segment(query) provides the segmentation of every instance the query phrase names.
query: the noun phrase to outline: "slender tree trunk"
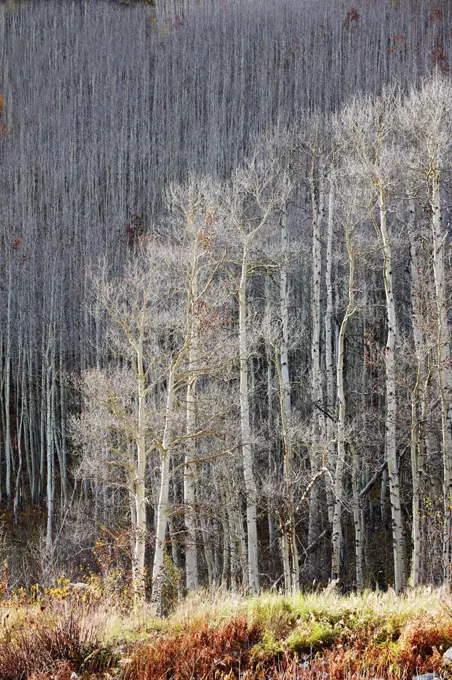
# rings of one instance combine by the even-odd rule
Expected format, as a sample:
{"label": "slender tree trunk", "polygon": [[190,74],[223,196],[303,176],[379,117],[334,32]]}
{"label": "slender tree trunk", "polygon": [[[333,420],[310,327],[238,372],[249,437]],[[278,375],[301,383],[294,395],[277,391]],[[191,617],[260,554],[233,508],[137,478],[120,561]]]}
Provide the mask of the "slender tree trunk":
{"label": "slender tree trunk", "polygon": [[54,462],[54,453],[52,423],[52,408],[54,384],[52,364],[47,367],[46,378],[46,398],[47,402],[46,411],[46,444],[47,484],[46,489],[47,511],[47,522],[46,545],[46,550],[50,552],[52,545],[52,536],[54,505],[54,485],[55,481]]}
{"label": "slender tree trunk", "polygon": [[31,496],[32,504],[36,503],[38,499],[38,486],[39,468],[37,469],[35,438],[36,427],[35,420],[35,397],[33,387],[33,366],[34,368],[32,343],[30,342],[28,357],[27,375],[29,418],[28,437],[30,445],[31,488]]}
{"label": "slender tree trunk", "polygon": [[248,363],[247,318],[247,305],[246,292],[248,273],[247,257],[248,253],[246,241],[243,246],[241,276],[238,291],[239,313],[239,342],[240,364],[240,402],[243,467],[246,493],[246,507],[248,552],[248,585],[250,592],[254,594],[258,592],[259,588],[257,523],[257,493],[253,467],[253,455],[252,451],[249,404]]}
{"label": "slender tree trunk", "polygon": [[[134,599],[136,604],[145,598],[145,559],[146,537],[146,489],[145,480],[147,453],[146,446],[146,379],[144,366],[143,329],[145,321],[142,317],[139,338],[136,349],[137,355],[136,361],[138,406],[136,442],[136,474],[134,482],[135,500],[135,535],[132,564]],[[143,315],[147,312],[143,311]]]}
{"label": "slender tree trunk", "polygon": [[[332,322],[334,313],[333,296],[332,262],[333,258],[333,226],[335,195],[334,179],[330,175],[330,184],[328,206],[327,242],[325,271],[326,291],[325,338],[326,382],[327,411],[326,426],[327,465],[330,471],[334,470],[335,447],[335,428],[333,416],[335,412],[335,404],[334,387],[335,383],[334,368],[334,355],[333,351],[334,341]],[[331,482],[331,477],[327,474],[326,483],[328,518],[331,525],[333,521],[334,511],[334,493]]]}
{"label": "slender tree trunk", "polygon": [[235,511],[235,524],[238,549],[238,555],[242,576],[241,581],[241,585],[244,590],[249,590],[249,573],[247,555],[246,533],[244,528],[242,511],[240,505],[238,505],[236,500]]}
{"label": "slender tree trunk", "polygon": [[50,315],[48,331],[48,336],[46,356],[46,373],[45,378],[46,410],[45,421],[46,427],[45,432],[46,454],[46,471],[47,475],[46,482],[47,522],[46,545],[47,552],[51,551],[53,539],[52,535],[53,529],[54,502],[55,490],[55,473],[54,426],[53,414],[55,386],[55,324],[54,271],[52,274],[51,289],[49,313]]}
{"label": "slender tree trunk", "polygon": [[230,563],[230,589],[233,591],[238,589],[239,581],[239,574],[241,569],[241,565],[237,547],[238,539],[235,529],[236,522],[235,513],[231,508],[229,500],[228,514],[229,534],[230,542],[229,540]]}
{"label": "slender tree trunk", "polygon": [[[267,429],[268,439],[273,444],[268,448],[267,467],[267,473],[269,477],[277,474],[277,467],[275,458],[276,454],[276,443],[273,436],[274,429],[273,396],[273,369],[274,363],[273,350],[270,342],[267,340],[265,348],[267,369],[266,375],[267,379]],[[269,540],[269,568],[272,578],[274,578],[277,555],[277,541],[275,517],[276,513],[270,496],[267,501],[267,517]],[[265,293],[266,315],[269,325],[271,321],[270,279],[270,278],[266,276],[265,283]]]}
{"label": "slender tree trunk", "polygon": [[193,349],[189,350],[189,369],[190,374],[187,386],[186,404],[187,412],[187,432],[188,436],[186,450],[184,473],[184,497],[186,536],[185,552],[186,570],[186,587],[188,591],[196,590],[199,586],[197,552],[195,493],[196,465],[194,462],[196,454],[196,443],[193,435],[196,425],[196,404],[195,400],[196,386],[196,376],[193,375]]}
{"label": "slender tree trunk", "polygon": [[[14,523],[17,524],[18,520],[18,513],[19,505],[23,482],[21,477],[23,464],[22,441],[22,433],[24,429],[24,417],[26,406],[26,401],[23,397],[21,404],[16,403],[16,412],[20,412],[19,421],[19,425],[17,429],[17,442],[18,464],[15,483],[15,488],[13,508],[13,513]],[[25,361],[25,353],[20,347],[19,352],[20,356],[23,357],[22,364],[20,368],[20,384],[18,381],[18,391],[22,395],[26,394],[25,386],[26,384],[24,359]]]}
{"label": "slender tree trunk", "polygon": [[394,586],[396,593],[401,593],[405,586],[404,561],[404,546],[402,512],[401,505],[396,433],[397,411],[395,359],[395,347],[397,330],[396,325],[396,315],[393,286],[391,247],[387,227],[387,214],[384,190],[380,188],[379,199],[380,232],[384,259],[384,283],[386,299],[387,323],[387,338],[385,354],[386,384],[386,428],[385,445],[388,468],[391,506],[394,564]]}
{"label": "slender tree trunk", "polygon": [[184,498],[186,537],[185,547],[186,585],[187,591],[196,590],[199,586],[196,527],[195,492],[196,468],[195,460],[196,456],[196,440],[194,436],[196,425],[196,391],[197,381],[196,370],[200,368],[197,364],[198,357],[199,333],[196,307],[198,300],[198,257],[199,239],[198,234],[195,238],[188,304],[189,343],[188,352],[188,376],[186,396],[186,429],[187,435],[184,474]]}
{"label": "slender tree trunk", "polygon": [[340,327],[339,336],[337,371],[337,393],[338,409],[337,432],[337,453],[334,483],[334,495],[335,499],[332,529],[332,580],[339,580],[341,572],[341,557],[342,529],[341,522],[344,487],[343,478],[346,456],[346,399],[344,381],[345,351],[345,338],[349,321],[355,312],[355,256],[351,240],[352,232],[350,225],[346,225],[346,233],[345,233],[349,267],[348,290],[348,299],[346,311]]}
{"label": "slender tree trunk", "polygon": [[7,319],[6,338],[5,371],[4,386],[5,429],[5,435],[4,439],[6,470],[6,497],[8,505],[11,499],[12,458],[11,418],[11,333],[12,313],[11,309],[12,301],[12,283],[11,264],[8,271]]}
{"label": "slender tree trunk", "polygon": [[204,557],[206,562],[208,581],[208,586],[211,587],[214,585],[215,571],[214,558],[212,546],[210,522],[204,517],[200,515],[200,524],[203,536]]}
{"label": "slender tree trunk", "polygon": [[289,358],[288,354],[289,334],[289,298],[287,264],[289,253],[287,222],[287,217],[284,211],[281,224],[281,244],[284,262],[280,270],[280,306],[281,322],[280,353],[275,352],[275,362],[277,369],[278,377],[281,429],[283,453],[283,475],[287,509],[284,515],[281,525],[285,587],[287,592],[299,589],[299,575],[298,554],[296,542],[294,508],[292,482],[292,451],[288,428],[291,418],[291,388],[289,372]]}
{"label": "slender tree trunk", "polygon": [[229,518],[226,495],[222,487],[222,483],[220,479],[219,484],[219,488],[220,498],[223,510],[222,517],[223,541],[223,561],[221,579],[221,584],[222,588],[227,589],[230,581],[230,550],[231,536]]}
{"label": "slender tree trunk", "polygon": [[67,443],[66,424],[67,420],[66,397],[66,390],[64,378],[63,349],[63,338],[62,334],[63,324],[60,320],[59,365],[60,419],[61,439],[61,462],[60,469],[61,499],[62,511],[66,508],[68,493],[67,454]]}
{"label": "slender tree trunk", "polygon": [[152,578],[152,602],[155,606],[158,615],[164,614],[163,588],[165,580],[165,566],[164,562],[165,550],[165,539],[168,522],[168,506],[169,490],[172,426],[175,391],[175,374],[177,369],[178,359],[173,359],[169,369],[164,433],[162,443],[160,472],[161,476],[159,497],[157,509],[157,514],[155,548]]}
{"label": "slender tree trunk", "polygon": [[[411,298],[413,331],[416,360],[416,378],[411,394],[411,438],[410,445],[412,485],[412,542],[413,546],[411,570],[411,586],[416,587],[421,586],[421,565],[422,555],[421,532],[422,486],[424,463],[424,457],[425,437],[424,433],[428,387],[430,375],[426,365],[427,356],[423,328],[424,323],[422,305],[423,301],[422,290],[419,274],[420,265],[414,241],[414,222],[410,228],[411,244]],[[414,207],[411,207],[411,212],[414,218]]]}
{"label": "slender tree trunk", "polygon": [[352,449],[352,481],[353,503],[353,518],[355,534],[355,565],[356,587],[360,593],[364,587],[363,564],[363,519],[361,505],[359,495],[359,483],[361,474],[360,461],[355,445]]}
{"label": "slender tree trunk", "polygon": [[[311,342],[311,389],[312,413],[310,458],[311,476],[314,476],[320,467],[320,450],[322,445],[323,427],[323,417],[321,409],[323,406],[321,372],[320,365],[321,297],[321,223],[324,211],[323,198],[323,188],[321,186],[318,197],[315,185],[315,155],[313,155],[311,171],[309,177],[312,211],[312,281],[311,314],[312,331]],[[313,545],[320,534],[320,486],[316,483],[311,490],[309,501],[308,545]],[[313,553],[310,557],[310,567],[308,573],[310,579],[318,578],[318,561]]]}
{"label": "slender tree trunk", "polygon": [[433,265],[436,299],[437,325],[437,345],[438,379],[440,393],[443,459],[443,491],[444,513],[443,536],[443,582],[451,585],[452,581],[452,429],[452,370],[450,364],[450,341],[447,317],[447,307],[444,258],[447,234],[442,227],[442,220],[439,169],[436,162],[431,169],[429,193],[433,246]]}

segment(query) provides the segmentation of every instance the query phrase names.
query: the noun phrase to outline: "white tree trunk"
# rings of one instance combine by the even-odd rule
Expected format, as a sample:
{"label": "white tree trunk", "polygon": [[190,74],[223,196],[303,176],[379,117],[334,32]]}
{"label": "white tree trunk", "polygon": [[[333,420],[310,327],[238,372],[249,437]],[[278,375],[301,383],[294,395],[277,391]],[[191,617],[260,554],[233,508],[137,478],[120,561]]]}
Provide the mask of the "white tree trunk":
{"label": "white tree trunk", "polygon": [[[134,597],[136,604],[145,598],[145,559],[146,537],[146,491],[145,478],[147,454],[146,445],[146,381],[144,365],[143,332],[144,319],[142,317],[139,338],[136,349],[137,355],[137,386],[138,404],[136,442],[136,474],[134,482],[135,500],[135,536],[132,560],[132,566]],[[146,313],[144,306],[142,315]]]}
{"label": "white tree trunk", "polygon": [[356,585],[357,591],[362,591],[364,587],[363,564],[363,515],[359,495],[360,465],[359,455],[355,447],[353,447],[352,454],[352,481],[353,503],[353,518],[355,534],[355,565]]}
{"label": "white tree trunk", "polygon": [[[335,446],[335,439],[333,414],[335,413],[335,404],[334,387],[335,383],[334,368],[334,355],[333,351],[334,341],[334,336],[332,328],[332,323],[334,311],[333,302],[333,286],[332,271],[333,249],[333,226],[335,195],[334,179],[330,175],[330,184],[328,206],[327,242],[325,271],[326,291],[325,338],[326,385],[327,410],[326,427],[327,466],[331,472],[334,468]],[[334,495],[330,475],[326,475],[326,482],[328,518],[331,525],[333,521],[334,509]]]}
{"label": "white tree trunk", "polygon": [[338,349],[337,374],[337,393],[338,409],[337,432],[337,453],[334,483],[334,508],[332,528],[332,569],[331,574],[333,580],[339,580],[341,568],[340,558],[342,535],[341,519],[344,489],[343,478],[346,456],[346,400],[344,382],[345,340],[348,323],[355,311],[355,258],[351,238],[351,226],[347,224],[345,233],[349,267],[348,290],[348,299],[346,311],[340,327]]}
{"label": "white tree trunk", "polygon": [[189,343],[188,352],[188,376],[186,396],[186,429],[187,435],[184,474],[184,500],[186,535],[185,548],[186,580],[186,591],[196,590],[199,586],[196,526],[195,493],[196,466],[194,462],[196,455],[196,440],[193,435],[196,427],[196,389],[197,381],[196,370],[200,368],[197,364],[199,339],[198,320],[196,316],[196,307],[198,300],[198,258],[199,238],[196,234],[194,245],[192,268],[189,291],[188,310]]}
{"label": "white tree trunk", "polygon": [[437,320],[437,345],[438,379],[440,392],[443,454],[443,493],[444,513],[443,536],[443,578],[445,583],[452,584],[452,430],[452,370],[450,364],[450,340],[447,319],[447,308],[444,259],[447,235],[442,226],[442,222],[439,168],[435,162],[431,172],[430,199],[433,248],[433,268],[435,284]]}
{"label": "white tree trunk", "polygon": [[[414,221],[410,228],[411,246],[411,291],[413,332],[416,360],[416,379],[411,394],[411,438],[410,445],[412,485],[412,542],[413,546],[410,581],[413,587],[421,586],[421,563],[422,555],[421,532],[422,489],[424,462],[425,435],[424,431],[426,415],[428,386],[430,379],[430,372],[427,367],[426,347],[424,340],[423,323],[424,325],[422,302],[421,284],[419,274],[420,265],[413,236],[414,235]],[[414,210],[412,206],[411,210],[414,217]]]}
{"label": "white tree trunk", "polygon": [[289,592],[299,587],[299,575],[298,554],[296,542],[294,508],[292,486],[292,453],[288,427],[291,417],[291,388],[289,372],[288,346],[289,342],[289,298],[287,264],[289,253],[287,223],[286,213],[284,211],[281,224],[281,244],[284,261],[280,271],[280,304],[281,324],[280,351],[279,358],[277,351],[275,357],[278,375],[281,427],[283,454],[283,478],[287,496],[286,505],[288,510],[284,513],[281,525],[282,555],[283,561],[285,590]]}
{"label": "white tree trunk", "polygon": [[5,372],[5,376],[4,380],[5,390],[4,402],[5,408],[5,435],[4,439],[5,451],[6,473],[6,497],[9,505],[11,497],[12,458],[11,418],[11,392],[10,388],[11,384],[11,309],[12,287],[12,281],[11,266],[10,264],[8,274],[7,320],[6,341]]}
{"label": "white tree trunk", "polygon": [[188,370],[191,374],[188,380],[186,398],[186,424],[188,437],[186,445],[186,450],[184,472],[184,499],[186,534],[185,551],[186,575],[186,587],[188,591],[196,590],[199,586],[197,548],[196,525],[195,494],[196,466],[194,462],[196,451],[196,441],[192,435],[196,426],[196,378],[193,374],[194,349],[192,347],[189,351],[189,366]]}
{"label": "white tree trunk", "polygon": [[158,615],[162,614],[164,609],[163,594],[163,589],[165,578],[165,566],[164,562],[165,550],[165,539],[168,522],[168,506],[170,471],[170,461],[173,411],[175,394],[175,375],[177,367],[177,359],[172,361],[169,368],[164,432],[162,442],[160,474],[160,489],[157,510],[155,549],[152,577],[152,602],[156,608]]}
{"label": "white tree trunk", "polygon": [[386,299],[387,325],[388,323],[385,355],[386,383],[386,424],[385,447],[388,467],[391,506],[394,564],[394,586],[396,593],[402,592],[405,586],[404,561],[404,546],[399,474],[397,456],[396,426],[397,412],[395,359],[396,327],[396,315],[393,286],[391,247],[387,227],[387,216],[384,190],[381,188],[379,194],[379,205],[380,231],[384,260],[384,283]]}
{"label": "white tree trunk", "polygon": [[52,365],[49,365],[46,373],[46,399],[47,403],[46,412],[46,459],[47,467],[46,471],[47,475],[46,495],[47,509],[46,551],[50,552],[52,545],[52,534],[54,506],[54,483],[55,479],[54,466],[54,451],[53,442],[52,419],[52,408],[54,385]]}
{"label": "white tree trunk", "polygon": [[[310,460],[311,476],[314,476],[321,466],[320,455],[323,434],[322,393],[322,386],[320,364],[321,306],[320,302],[322,261],[321,256],[321,224],[324,212],[323,195],[323,187],[321,187],[317,198],[314,175],[315,157],[313,155],[312,166],[309,177],[312,211],[312,272],[311,315],[312,331],[311,342],[311,400],[312,404]],[[308,545],[313,545],[320,534],[320,516],[319,507],[320,501],[319,484],[314,484],[311,490],[309,501]],[[314,555],[311,555],[310,566],[308,573],[309,578],[316,579],[318,566]]]}
{"label": "white tree trunk", "polygon": [[256,594],[259,589],[258,551],[257,524],[257,493],[253,467],[253,455],[252,451],[249,404],[248,363],[247,318],[247,306],[246,291],[248,274],[247,251],[246,239],[243,245],[241,275],[238,290],[239,314],[240,394],[241,430],[243,465],[246,494],[246,519],[248,544],[247,548],[248,560],[248,586],[251,593]]}

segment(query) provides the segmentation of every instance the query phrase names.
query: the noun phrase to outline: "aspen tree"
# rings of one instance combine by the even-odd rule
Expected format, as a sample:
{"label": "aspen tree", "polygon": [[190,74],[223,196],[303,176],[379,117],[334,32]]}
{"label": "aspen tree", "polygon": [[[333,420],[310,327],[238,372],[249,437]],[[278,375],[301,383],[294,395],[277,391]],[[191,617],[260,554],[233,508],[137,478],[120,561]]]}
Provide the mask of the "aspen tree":
{"label": "aspen tree", "polygon": [[448,321],[448,294],[446,280],[446,259],[447,232],[445,227],[441,194],[442,190],[444,166],[450,157],[450,138],[452,131],[449,112],[452,102],[452,89],[448,80],[438,74],[436,76],[423,82],[420,91],[413,88],[400,109],[400,123],[409,145],[409,169],[412,180],[422,180],[427,197],[430,222],[436,309],[436,341],[437,371],[441,409],[442,449],[443,461],[443,581],[450,584],[452,580],[452,388],[452,372],[450,367],[451,339]]}
{"label": "aspen tree", "polygon": [[[204,180],[196,180],[192,178],[184,185],[170,187],[170,202],[171,210],[180,214],[189,252],[190,264],[186,282],[187,296],[184,331],[186,362],[186,430],[184,472],[184,500],[187,537],[185,548],[186,586],[188,591],[197,589],[199,585],[196,527],[196,478],[198,474],[196,464],[197,452],[198,404],[197,385],[200,377],[212,371],[218,370],[208,358],[219,339],[212,337],[212,333],[220,334],[220,328],[214,329],[216,322],[216,314],[215,307],[221,305],[222,301],[217,288],[213,294],[217,298],[215,306],[212,302],[212,291],[219,264],[215,259],[216,255],[221,258],[221,253],[215,253],[212,246],[213,228],[217,203],[214,186],[210,185]],[[226,352],[218,362],[226,361]]]}
{"label": "aspen tree", "polygon": [[164,612],[163,589],[165,582],[165,566],[164,562],[165,550],[165,539],[168,522],[168,504],[170,473],[171,447],[173,435],[172,429],[174,416],[174,405],[176,385],[176,375],[179,367],[180,355],[171,358],[168,373],[167,391],[163,437],[160,446],[160,485],[157,509],[155,548],[152,575],[152,596],[151,600],[155,606],[158,616]]}
{"label": "aspen tree", "polygon": [[[288,284],[290,249],[287,222],[287,209],[283,208],[281,215],[281,259],[279,278],[279,307],[280,327],[276,333],[274,338],[266,339],[273,347],[273,357],[267,357],[270,362],[268,369],[271,372],[271,364],[274,363],[278,395],[282,453],[282,476],[284,488],[284,496],[283,511],[277,511],[280,518],[281,554],[283,564],[284,584],[286,592],[295,591],[299,586],[299,559],[297,546],[294,497],[293,456],[290,428],[292,423],[291,386],[289,372],[289,347],[291,341],[289,319],[289,293]],[[271,395],[271,383],[268,382],[267,389]],[[271,418],[271,403],[269,402],[269,418]],[[267,324],[271,325],[271,320],[267,318]]]}
{"label": "aspen tree", "polygon": [[[95,469],[99,478],[107,483],[125,486],[130,496],[133,528],[132,545],[132,572],[135,602],[144,597],[145,559],[147,529],[146,522],[146,468],[149,454],[157,448],[161,457],[156,549],[156,562],[160,565],[159,550],[163,551],[162,538],[166,530],[171,438],[171,420],[173,416],[175,365],[171,359],[167,381],[167,394],[161,434],[156,412],[152,408],[153,396],[166,372],[165,351],[159,347],[158,336],[163,324],[171,323],[171,315],[164,315],[161,298],[164,293],[164,280],[160,278],[163,271],[170,272],[172,264],[169,250],[165,252],[165,264],[159,260],[159,253],[155,246],[153,250],[139,250],[130,262],[121,285],[104,273],[100,277],[97,287],[100,302],[107,315],[108,323],[107,329],[109,351],[116,354],[116,368],[111,364],[102,371],[87,371],[83,377],[82,387],[86,395],[86,407],[82,418],[74,422],[74,430],[85,451],[90,444],[94,455],[97,450],[98,454],[91,462],[85,456],[82,461],[86,477]],[[173,307],[178,308],[177,290],[168,282],[175,292]],[[105,459],[105,448],[110,459]]]}
{"label": "aspen tree", "polygon": [[[335,393],[334,356],[335,334],[333,333],[334,311],[333,286],[333,251],[335,204],[335,180],[334,171],[331,167],[328,177],[329,186],[328,203],[327,242],[325,268],[326,300],[325,327],[325,361],[326,383],[326,403],[327,409],[325,435],[326,433],[327,460],[328,467],[332,469],[334,462],[334,454],[335,426],[334,419],[336,398]],[[331,524],[333,520],[334,506],[334,499],[330,477],[326,478],[327,490],[328,518]]]}
{"label": "aspen tree", "polygon": [[395,354],[397,333],[395,299],[394,295],[392,250],[387,221],[388,201],[388,193],[392,184],[391,171],[394,167],[394,157],[391,147],[391,116],[397,102],[392,92],[384,92],[377,101],[369,98],[356,98],[344,110],[341,116],[343,133],[348,136],[348,144],[360,167],[359,171],[371,188],[373,198],[370,216],[373,220],[379,237],[383,260],[383,278],[386,302],[387,330],[385,357],[386,394],[385,441],[385,452],[388,464],[392,522],[394,569],[394,585],[396,592],[401,592],[405,586],[404,561],[404,546],[396,431],[397,417],[397,406],[395,360]]}
{"label": "aspen tree", "polygon": [[234,239],[239,238],[236,266],[237,272],[230,270],[232,280],[238,304],[238,314],[241,441],[244,477],[246,493],[246,511],[248,566],[248,588],[253,593],[259,592],[259,580],[257,520],[257,494],[252,445],[248,367],[249,356],[248,325],[248,278],[257,271],[265,271],[268,259],[257,256],[264,229],[268,226],[272,214],[284,204],[290,189],[288,177],[273,156],[266,157],[265,148],[256,152],[234,176],[224,207],[226,218],[230,223],[229,232]]}
{"label": "aspen tree", "polygon": [[421,563],[423,551],[421,527],[426,455],[426,441],[425,432],[428,416],[428,399],[432,378],[431,355],[434,349],[429,341],[426,329],[431,322],[428,311],[429,303],[425,280],[421,273],[426,264],[425,259],[420,257],[419,246],[416,242],[415,233],[415,206],[411,201],[410,210],[410,235],[412,316],[415,363],[415,379],[411,394],[411,433],[410,444],[412,487],[412,541],[413,545],[410,582],[413,587],[419,587],[422,583]]}
{"label": "aspen tree", "polygon": [[347,296],[347,307],[339,331],[339,335],[336,380],[338,409],[337,430],[337,450],[336,465],[334,477],[334,510],[332,526],[332,580],[340,580],[340,562],[342,531],[341,520],[344,486],[343,474],[346,461],[346,399],[344,383],[345,339],[348,325],[350,319],[356,311],[355,298],[355,254],[352,242],[353,226],[346,221],[345,228],[345,238],[349,269]]}
{"label": "aspen tree", "polygon": [[[311,299],[311,396],[313,411],[311,417],[311,433],[310,454],[311,476],[315,475],[321,466],[320,452],[324,433],[323,396],[323,387],[321,373],[321,293],[322,271],[322,227],[325,214],[324,193],[323,161],[321,155],[319,135],[321,134],[315,125],[313,133],[314,137],[308,176],[312,217],[312,266]],[[320,485],[314,484],[310,493],[309,509],[308,545],[312,544],[318,537],[320,533],[319,515],[320,501]],[[318,564],[313,560],[310,577],[315,578]]]}

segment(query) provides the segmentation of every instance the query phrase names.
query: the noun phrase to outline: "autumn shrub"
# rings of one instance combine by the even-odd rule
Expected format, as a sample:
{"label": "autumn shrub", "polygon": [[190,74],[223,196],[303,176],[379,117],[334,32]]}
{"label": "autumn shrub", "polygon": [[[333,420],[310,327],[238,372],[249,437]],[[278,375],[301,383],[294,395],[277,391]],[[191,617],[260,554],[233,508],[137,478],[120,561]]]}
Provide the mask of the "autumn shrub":
{"label": "autumn shrub", "polygon": [[381,642],[369,638],[367,629],[360,637],[359,631],[342,636],[341,640],[323,651],[322,656],[313,659],[312,670],[318,669],[320,662],[323,670],[327,669],[329,677],[333,680],[344,680],[348,678],[373,677],[383,677],[389,680],[393,679],[410,678],[417,674],[439,671],[442,665],[442,653],[452,642],[452,627],[447,624],[436,623],[428,619],[409,622],[397,641],[387,639]]}
{"label": "autumn shrub", "polygon": [[156,636],[145,643],[137,646],[132,654],[131,661],[123,673],[124,680],[154,680],[168,678],[175,680],[193,680],[198,677],[207,680],[223,678],[236,678],[252,664],[251,649],[261,636],[261,631],[255,626],[249,626],[246,617],[239,616],[217,627],[213,627],[205,620],[187,628],[179,633],[170,633],[163,637]]}
{"label": "autumn shrub", "polygon": [[5,680],[22,680],[26,678],[32,678],[36,680],[51,672],[55,676],[55,669],[60,668],[61,680],[63,680],[67,669],[81,669],[93,654],[97,647],[97,642],[92,629],[71,616],[62,619],[55,625],[45,620],[37,621],[31,618],[28,625],[24,622],[17,630],[13,629],[8,631],[4,639],[0,641],[0,679]]}

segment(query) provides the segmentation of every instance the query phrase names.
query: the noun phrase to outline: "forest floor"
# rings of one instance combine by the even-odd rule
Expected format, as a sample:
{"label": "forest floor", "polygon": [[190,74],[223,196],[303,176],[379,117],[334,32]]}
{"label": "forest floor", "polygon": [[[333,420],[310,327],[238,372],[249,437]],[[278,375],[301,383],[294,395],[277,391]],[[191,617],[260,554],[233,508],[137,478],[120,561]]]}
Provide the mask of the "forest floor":
{"label": "forest floor", "polygon": [[68,595],[63,588],[52,591],[54,596],[32,602],[23,597],[0,603],[0,680],[74,680],[78,678],[112,680],[311,680],[410,679],[423,674],[436,674],[426,677],[452,678],[452,662],[448,665],[442,655],[452,646],[452,598],[444,594],[422,590],[398,597],[393,593],[368,592],[361,595],[340,596],[333,591],[287,596],[268,593],[252,598],[229,594],[200,592],[179,602],[169,617],[156,620],[147,604],[138,611],[127,612],[111,599],[89,603],[84,597]]}

